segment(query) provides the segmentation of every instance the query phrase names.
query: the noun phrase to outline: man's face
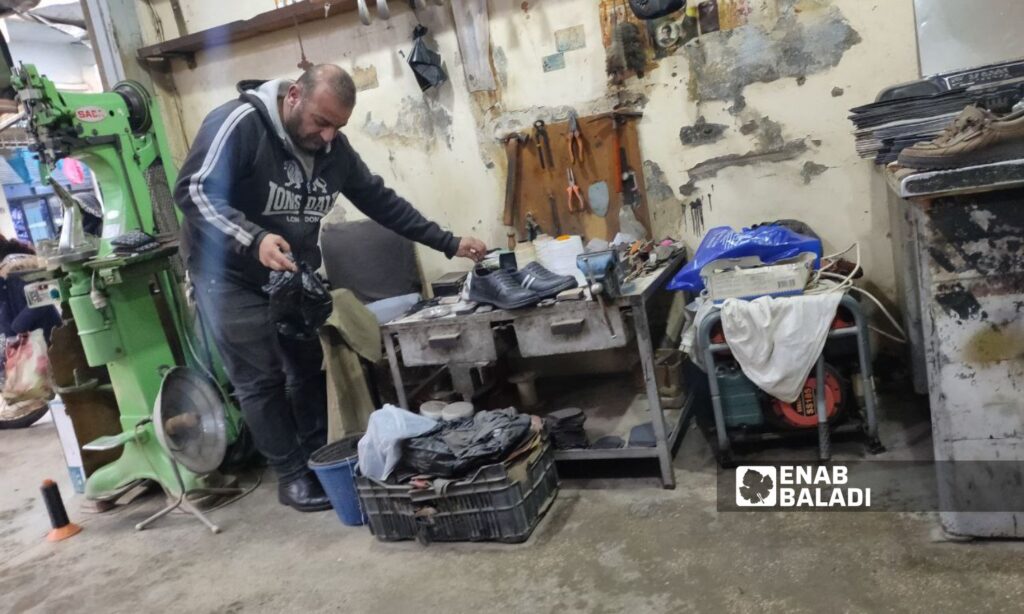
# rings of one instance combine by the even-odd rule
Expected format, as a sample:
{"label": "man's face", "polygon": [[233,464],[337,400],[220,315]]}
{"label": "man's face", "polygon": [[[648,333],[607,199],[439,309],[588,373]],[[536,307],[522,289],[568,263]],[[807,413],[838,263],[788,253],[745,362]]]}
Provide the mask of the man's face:
{"label": "man's face", "polygon": [[328,87],[315,87],[314,91],[304,96],[300,87],[293,83],[286,94],[283,105],[282,122],[287,132],[296,146],[309,153],[314,153],[323,149],[332,141],[337,132],[347,124],[354,109],[341,105]]}

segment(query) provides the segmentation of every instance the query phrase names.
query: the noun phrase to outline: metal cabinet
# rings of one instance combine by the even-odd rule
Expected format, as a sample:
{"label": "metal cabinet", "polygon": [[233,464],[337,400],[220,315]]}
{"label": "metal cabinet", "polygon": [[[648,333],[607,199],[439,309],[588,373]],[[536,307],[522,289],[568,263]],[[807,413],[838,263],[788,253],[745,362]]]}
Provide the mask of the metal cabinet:
{"label": "metal cabinet", "polygon": [[[1024,160],[946,171],[892,175],[890,179],[895,194],[910,200],[907,220],[915,238],[917,266],[915,292],[923,326],[935,456],[939,470],[939,501],[944,510],[962,510],[984,497],[1000,497],[1001,484],[981,480],[977,471],[967,470],[971,461],[1016,466],[1024,459],[1024,341],[1024,248]],[[1024,512],[945,511],[939,514],[944,529],[953,534],[981,537],[1024,537]]]}

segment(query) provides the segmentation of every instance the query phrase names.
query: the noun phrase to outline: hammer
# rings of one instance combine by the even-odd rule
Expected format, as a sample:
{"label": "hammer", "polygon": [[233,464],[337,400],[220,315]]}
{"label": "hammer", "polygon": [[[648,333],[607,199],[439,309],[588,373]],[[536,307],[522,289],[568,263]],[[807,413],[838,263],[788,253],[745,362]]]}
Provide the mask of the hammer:
{"label": "hammer", "polygon": [[505,136],[502,140],[505,142],[505,147],[508,160],[508,166],[505,201],[503,216],[503,224],[507,226],[514,226],[514,209],[516,193],[516,185],[518,166],[519,149],[521,144],[527,140],[527,136],[519,132],[515,132]]}

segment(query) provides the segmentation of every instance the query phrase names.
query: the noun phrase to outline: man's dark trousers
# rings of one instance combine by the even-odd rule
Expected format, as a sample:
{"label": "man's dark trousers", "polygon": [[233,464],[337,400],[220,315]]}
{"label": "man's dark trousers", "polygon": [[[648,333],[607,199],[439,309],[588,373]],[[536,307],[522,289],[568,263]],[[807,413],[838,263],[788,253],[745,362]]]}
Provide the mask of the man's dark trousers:
{"label": "man's dark trousers", "polygon": [[192,272],[192,279],[200,312],[208,325],[257,448],[266,458],[283,483],[305,472],[309,455],[326,442],[326,380],[322,370],[323,356],[319,340],[302,341],[280,336],[269,314],[269,298],[265,293],[233,282]]}

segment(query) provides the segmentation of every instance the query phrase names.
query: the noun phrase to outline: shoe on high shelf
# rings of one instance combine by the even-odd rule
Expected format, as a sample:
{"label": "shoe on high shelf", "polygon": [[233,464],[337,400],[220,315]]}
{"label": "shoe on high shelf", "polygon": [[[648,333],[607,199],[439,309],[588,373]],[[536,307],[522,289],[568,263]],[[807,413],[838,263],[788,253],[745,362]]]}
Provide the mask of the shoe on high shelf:
{"label": "shoe on high shelf", "polygon": [[542,299],[536,292],[522,287],[512,274],[503,269],[489,270],[483,267],[477,267],[470,276],[469,300],[479,303],[493,305],[501,309],[510,310],[535,305]]}
{"label": "shoe on high shelf", "polygon": [[898,160],[900,165],[914,169],[929,170],[958,168],[1024,158],[1024,110],[1001,117],[974,105],[965,108],[942,134],[931,141],[918,143],[901,151]]}
{"label": "shoe on high shelf", "polygon": [[563,291],[578,287],[578,283],[575,277],[568,275],[559,275],[545,268],[537,262],[531,262],[511,275],[525,288],[534,291],[542,298],[551,298]]}

